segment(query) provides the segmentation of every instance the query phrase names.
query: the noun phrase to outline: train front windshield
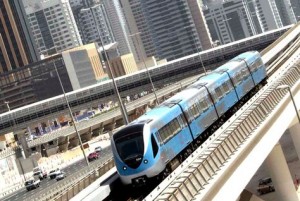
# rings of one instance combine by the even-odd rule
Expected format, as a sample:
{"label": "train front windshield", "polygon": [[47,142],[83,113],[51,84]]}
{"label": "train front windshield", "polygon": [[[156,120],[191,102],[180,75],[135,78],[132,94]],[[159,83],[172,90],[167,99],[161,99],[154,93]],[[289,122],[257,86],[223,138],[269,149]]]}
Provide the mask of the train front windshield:
{"label": "train front windshield", "polygon": [[132,168],[137,168],[140,164],[143,158],[144,149],[143,136],[143,125],[134,125],[129,127],[125,128],[114,135],[114,140],[117,151],[122,161]]}

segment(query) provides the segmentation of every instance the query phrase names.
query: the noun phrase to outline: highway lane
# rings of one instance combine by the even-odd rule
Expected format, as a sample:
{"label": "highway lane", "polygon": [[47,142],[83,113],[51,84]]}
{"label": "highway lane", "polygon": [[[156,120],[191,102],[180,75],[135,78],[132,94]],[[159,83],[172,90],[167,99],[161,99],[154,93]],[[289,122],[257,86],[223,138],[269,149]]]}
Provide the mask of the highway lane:
{"label": "highway lane", "polygon": [[[37,193],[41,190],[46,188],[50,188],[56,184],[57,183],[56,179],[52,179],[48,178],[41,180],[40,187],[36,189],[29,191],[27,191],[25,187],[20,189],[17,191],[5,197],[1,198],[2,201],[22,201],[26,200],[30,197]],[[66,174],[66,179],[71,175],[76,173],[79,170],[85,167],[86,167],[86,163],[84,159],[82,159],[77,162],[70,165],[63,169],[62,169]],[[99,159],[92,162],[90,163],[97,163],[95,162],[102,163],[106,163],[104,162],[108,160],[107,159],[112,157],[111,149],[109,145],[101,151]]]}

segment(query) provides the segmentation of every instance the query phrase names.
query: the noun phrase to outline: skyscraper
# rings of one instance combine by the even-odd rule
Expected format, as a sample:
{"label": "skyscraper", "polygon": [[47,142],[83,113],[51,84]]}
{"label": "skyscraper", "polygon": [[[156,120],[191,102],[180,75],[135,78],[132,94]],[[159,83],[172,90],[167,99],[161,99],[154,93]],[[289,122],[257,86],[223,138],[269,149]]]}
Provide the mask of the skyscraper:
{"label": "skyscraper", "polygon": [[136,35],[135,34],[135,38],[132,38],[135,50],[136,50],[137,55],[137,59],[140,63],[144,58],[155,56],[156,54],[152,39],[150,36],[149,27],[148,27],[144,17],[141,2],[140,0],[124,0],[120,2],[128,25],[129,31],[132,34],[140,33]]}
{"label": "skyscraper", "polygon": [[49,55],[82,45],[82,43],[72,11],[68,0],[23,0],[25,8],[26,13],[30,23],[30,28],[32,29],[35,41],[37,45],[38,50],[40,54]]}
{"label": "skyscraper", "polygon": [[129,36],[130,32],[129,32],[125,17],[122,10],[119,0],[103,0],[103,3],[107,13],[109,23],[110,23],[111,27],[115,40],[118,44],[118,48],[120,55],[124,55],[132,53],[136,58],[136,53],[132,43],[132,38]]}
{"label": "skyscraper", "polygon": [[202,0],[203,4],[203,10],[213,41],[218,40],[221,44],[225,44],[274,29],[276,29],[296,22],[296,17],[293,11],[293,7],[291,5],[290,0],[231,0],[227,1],[219,0]]}
{"label": "skyscraper", "polygon": [[39,60],[39,56],[37,52],[33,38],[27,22],[25,13],[24,8],[21,1],[17,0],[1,0],[0,3],[0,66],[0,73],[6,72],[28,64],[35,61]]}
{"label": "skyscraper", "polygon": [[185,0],[167,0],[162,2],[161,0],[125,0],[121,2],[123,4],[124,12],[128,22],[130,30],[132,34],[139,32],[142,43],[147,56],[147,57],[154,56],[159,59],[163,59],[172,60],[201,51],[202,49],[197,31],[188,2]]}
{"label": "skyscraper", "polygon": [[206,22],[202,9],[202,2],[199,0],[187,0],[188,5],[191,12],[192,16],[198,35],[202,48],[202,50],[206,50],[212,48],[213,44],[213,42],[207,25]]}
{"label": "skyscraper", "polygon": [[290,0],[291,4],[291,7],[293,10],[297,21],[300,21],[300,0]]}
{"label": "skyscraper", "polygon": [[101,38],[104,46],[114,42],[115,41],[110,24],[108,22],[108,16],[103,4],[97,4],[99,5],[94,5],[90,7],[81,8],[79,12],[79,25],[84,44],[92,43],[93,42],[97,42],[100,47],[101,45],[99,34],[101,35]]}

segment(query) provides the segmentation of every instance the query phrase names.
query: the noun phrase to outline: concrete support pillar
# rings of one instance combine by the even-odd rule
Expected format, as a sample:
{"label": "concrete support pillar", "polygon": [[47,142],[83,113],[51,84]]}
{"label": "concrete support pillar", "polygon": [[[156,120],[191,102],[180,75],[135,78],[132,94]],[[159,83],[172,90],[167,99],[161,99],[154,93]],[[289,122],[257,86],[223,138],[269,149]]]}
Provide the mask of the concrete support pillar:
{"label": "concrete support pillar", "polygon": [[26,158],[30,156],[31,154],[29,150],[28,144],[26,140],[25,135],[22,133],[18,133],[17,135],[19,143],[20,143],[22,148],[24,152],[24,154]]}
{"label": "concrete support pillar", "polygon": [[271,152],[267,158],[265,162],[273,182],[275,189],[275,193],[277,194],[278,200],[299,201],[295,187],[288,167],[285,158],[280,144],[276,144]]}
{"label": "concrete support pillar", "polygon": [[294,127],[289,128],[290,134],[292,138],[293,142],[298,158],[299,160],[300,158],[300,124],[297,124],[293,126]]}

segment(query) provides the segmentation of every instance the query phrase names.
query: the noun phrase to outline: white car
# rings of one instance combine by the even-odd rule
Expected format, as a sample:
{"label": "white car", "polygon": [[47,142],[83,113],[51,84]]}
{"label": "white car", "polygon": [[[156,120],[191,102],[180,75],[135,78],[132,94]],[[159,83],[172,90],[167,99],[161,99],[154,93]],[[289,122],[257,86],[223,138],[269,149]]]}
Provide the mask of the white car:
{"label": "white car", "polygon": [[30,190],[38,188],[40,185],[40,180],[38,179],[39,180],[32,179],[28,179],[30,180],[25,181],[25,186],[27,190],[27,191],[31,191]]}
{"label": "white car", "polygon": [[57,181],[61,180],[65,178],[65,173],[61,171],[60,173],[56,175],[56,179]]}
{"label": "white car", "polygon": [[50,179],[52,179],[56,178],[57,175],[61,173],[61,171],[58,167],[57,169],[53,170],[50,171],[49,174]]}
{"label": "white car", "polygon": [[100,152],[102,151],[102,147],[100,146],[99,146],[95,148],[95,152],[99,153]]}

